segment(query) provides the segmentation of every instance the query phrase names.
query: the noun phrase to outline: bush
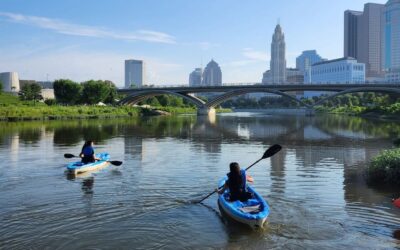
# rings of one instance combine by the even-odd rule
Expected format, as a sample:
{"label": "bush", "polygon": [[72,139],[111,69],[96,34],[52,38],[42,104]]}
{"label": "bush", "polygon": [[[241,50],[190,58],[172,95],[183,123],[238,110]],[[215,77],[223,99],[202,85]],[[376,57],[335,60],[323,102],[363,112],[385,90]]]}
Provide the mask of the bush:
{"label": "bush", "polygon": [[46,99],[44,102],[45,104],[49,106],[53,106],[57,104],[56,100],[54,99]]}
{"label": "bush", "polygon": [[400,148],[396,149],[383,151],[381,154],[372,159],[367,169],[367,180],[369,184],[376,185],[393,185],[400,186]]}

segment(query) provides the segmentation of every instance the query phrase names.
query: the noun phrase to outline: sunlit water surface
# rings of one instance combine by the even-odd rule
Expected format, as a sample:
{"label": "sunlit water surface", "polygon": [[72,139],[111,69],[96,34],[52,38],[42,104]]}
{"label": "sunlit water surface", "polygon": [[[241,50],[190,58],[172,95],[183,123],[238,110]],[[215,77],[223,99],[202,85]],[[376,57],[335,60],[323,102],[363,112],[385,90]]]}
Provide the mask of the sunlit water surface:
{"label": "sunlit water surface", "polygon": [[[400,247],[400,243],[395,236],[400,231],[400,210],[392,206],[389,197],[400,194],[394,190],[378,190],[370,188],[365,184],[363,172],[368,161],[381,150],[391,148],[393,138],[400,133],[400,123],[335,116],[319,116],[315,117],[267,115],[260,113],[236,113],[219,115],[213,119],[192,116],[164,117],[141,119],[0,123],[0,249],[118,249],[247,248],[323,249],[327,248],[346,249],[354,248],[379,249]],[[265,149],[277,142],[285,149],[271,159],[264,160],[249,171],[255,180],[255,187],[271,206],[269,221],[264,230],[253,231],[220,215],[215,194],[206,200],[203,205],[186,203],[186,201],[200,198],[215,189],[218,179],[226,174],[229,162],[238,161],[244,168],[262,156]],[[121,167],[109,166],[99,171],[71,178],[64,173],[66,163],[72,160],[62,158],[64,153],[78,154],[85,139],[96,140],[96,152],[109,152],[114,160],[121,160],[125,163]]]}

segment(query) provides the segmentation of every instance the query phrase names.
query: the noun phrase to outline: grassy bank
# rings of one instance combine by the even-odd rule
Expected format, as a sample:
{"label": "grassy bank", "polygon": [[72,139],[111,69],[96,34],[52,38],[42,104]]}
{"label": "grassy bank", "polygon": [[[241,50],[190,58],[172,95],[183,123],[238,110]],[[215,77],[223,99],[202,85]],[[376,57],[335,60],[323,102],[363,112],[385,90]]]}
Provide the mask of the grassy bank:
{"label": "grassy bank", "polygon": [[[145,116],[151,114],[150,109],[154,109],[164,111],[173,114],[179,114],[196,113],[196,109],[188,107],[156,107],[146,108],[127,106],[89,106],[85,105],[69,106],[54,105],[50,106],[40,102],[24,101],[20,101],[18,97],[8,94],[0,94],[0,120],[7,121],[30,120],[44,120],[79,119],[111,118],[114,117],[126,117]],[[230,109],[217,109],[217,112],[230,112]]]}
{"label": "grassy bank", "polygon": [[71,119],[105,118],[116,117],[126,117],[139,116],[141,112],[140,108],[130,107],[126,106],[122,107],[94,106],[51,106],[42,105],[38,106],[16,106],[0,107],[0,119],[3,120],[13,121],[20,120],[40,120]]}
{"label": "grassy bank", "polygon": [[374,158],[373,158],[368,167],[366,171],[367,175],[367,180],[370,185],[379,185],[396,186],[400,186],[400,148],[396,148],[398,149],[386,150],[380,154]]}

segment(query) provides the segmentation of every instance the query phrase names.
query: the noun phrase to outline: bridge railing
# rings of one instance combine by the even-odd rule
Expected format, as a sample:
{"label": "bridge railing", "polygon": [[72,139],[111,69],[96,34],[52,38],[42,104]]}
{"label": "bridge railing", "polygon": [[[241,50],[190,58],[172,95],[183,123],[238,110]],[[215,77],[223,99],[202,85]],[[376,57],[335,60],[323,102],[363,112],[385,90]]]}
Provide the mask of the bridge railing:
{"label": "bridge railing", "polygon": [[[174,84],[152,85],[145,85],[140,87],[132,88],[135,89],[145,89],[159,88],[157,89],[164,88],[200,88],[221,87],[225,87],[248,86],[256,86],[265,85],[259,82],[247,82],[245,83],[224,83],[220,85],[206,85],[194,86],[190,86],[187,84]],[[264,84],[268,86],[291,85],[328,85],[326,86],[335,85],[347,85],[345,84],[354,85],[352,86],[357,85],[361,86],[366,85],[375,85],[386,84],[399,85],[400,87],[400,82],[396,84],[396,83],[381,82],[367,81],[368,82],[358,83],[342,83],[336,82],[338,83],[331,82],[325,83],[327,82],[313,83],[292,83],[290,82],[282,84],[281,83],[273,84]]]}

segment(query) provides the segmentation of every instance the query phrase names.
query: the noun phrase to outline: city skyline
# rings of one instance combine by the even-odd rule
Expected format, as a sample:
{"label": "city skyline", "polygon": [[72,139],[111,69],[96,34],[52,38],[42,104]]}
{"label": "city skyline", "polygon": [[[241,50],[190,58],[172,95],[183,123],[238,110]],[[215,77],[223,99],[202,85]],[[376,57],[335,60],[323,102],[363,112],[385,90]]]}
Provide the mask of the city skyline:
{"label": "city skyline", "polygon": [[[204,63],[213,58],[219,62],[224,75],[224,82],[259,82],[260,74],[269,68],[269,49],[270,37],[279,18],[286,35],[287,57],[287,67],[294,67],[296,58],[302,51],[315,49],[327,59],[340,58],[343,52],[343,12],[349,9],[362,10],[366,1],[337,1],[333,7],[328,3],[308,1],[297,4],[287,1],[277,3],[270,1],[257,1],[244,5],[239,2],[221,1],[213,3],[206,14],[201,11],[207,7],[191,3],[184,3],[173,1],[168,4],[159,1],[157,5],[146,3],[129,3],[125,1],[117,1],[112,7],[107,3],[80,2],[80,8],[73,11],[60,11],[76,6],[77,2],[57,3],[42,1],[40,6],[30,3],[8,0],[0,2],[0,25],[4,31],[0,37],[0,52],[3,56],[0,60],[0,72],[17,71],[22,79],[44,80],[48,74],[50,80],[68,78],[78,81],[92,79],[107,79],[113,81],[122,88],[124,81],[124,59],[135,58],[146,61],[147,67],[148,82],[154,84],[187,83],[187,74],[197,67],[204,67]],[[225,6],[227,7],[219,18],[207,20],[204,15],[216,14]],[[136,9],[135,15],[123,15],[130,9]],[[199,11],[186,13],[196,6]],[[259,15],[263,10],[267,11],[266,15]],[[102,11],[107,11],[108,16],[104,17]],[[383,4],[387,1],[373,1]],[[184,22],[189,15],[190,21]]]}

